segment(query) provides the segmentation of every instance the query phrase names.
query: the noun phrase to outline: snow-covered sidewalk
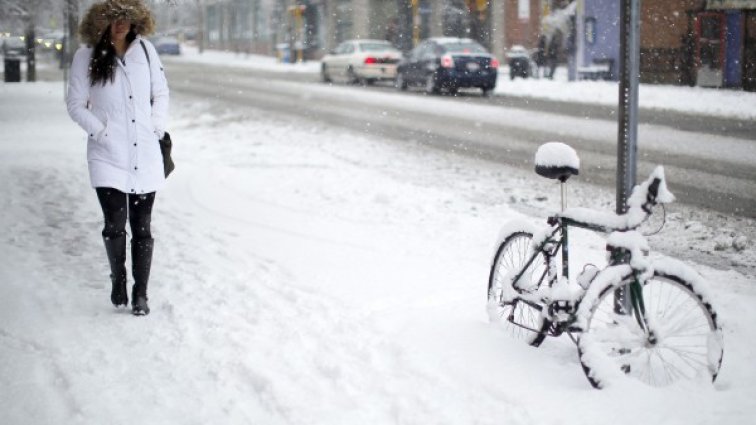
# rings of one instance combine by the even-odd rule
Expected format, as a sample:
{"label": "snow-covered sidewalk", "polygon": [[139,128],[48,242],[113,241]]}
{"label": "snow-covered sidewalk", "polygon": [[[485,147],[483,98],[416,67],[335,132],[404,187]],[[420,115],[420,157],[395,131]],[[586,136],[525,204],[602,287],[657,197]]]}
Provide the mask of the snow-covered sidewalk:
{"label": "snow-covered sidewalk", "polygon": [[[665,110],[700,115],[750,120],[756,118],[756,93],[737,90],[665,85],[641,84],[639,90],[639,107],[654,110]],[[520,79],[510,80],[508,68],[504,65],[500,71],[495,93],[500,95],[570,102],[616,106],[618,101],[618,83],[601,81],[584,81],[568,82],[566,68],[558,68],[554,80],[544,79]],[[313,61],[293,64],[279,63],[275,57],[213,50],[207,50],[201,54],[192,46],[182,46],[182,56],[168,60],[245,68],[276,72],[317,73],[320,69],[320,61]]]}
{"label": "snow-covered sidewalk", "polygon": [[[84,135],[66,116],[59,83],[0,85],[0,224],[4,228],[0,250],[0,401],[4,424],[250,424],[605,424],[673,424],[747,424],[756,414],[756,326],[756,281],[739,273],[692,265],[710,281],[725,328],[725,360],[717,384],[688,383],[658,390],[641,386],[599,392],[591,389],[582,373],[574,346],[566,339],[547,341],[539,350],[522,345],[486,322],[485,289],[490,256],[500,224],[515,217],[540,223],[549,210],[537,210],[534,218],[517,211],[517,204],[540,205],[544,198],[555,198],[556,188],[527,174],[478,160],[374,138],[258,110],[222,110],[217,104],[176,96],[173,105],[176,171],[157,198],[153,222],[157,245],[150,291],[152,315],[139,319],[109,306],[108,270],[99,234],[101,223],[99,207],[87,180]],[[603,262],[603,240],[589,233],[576,233],[574,258]]]}

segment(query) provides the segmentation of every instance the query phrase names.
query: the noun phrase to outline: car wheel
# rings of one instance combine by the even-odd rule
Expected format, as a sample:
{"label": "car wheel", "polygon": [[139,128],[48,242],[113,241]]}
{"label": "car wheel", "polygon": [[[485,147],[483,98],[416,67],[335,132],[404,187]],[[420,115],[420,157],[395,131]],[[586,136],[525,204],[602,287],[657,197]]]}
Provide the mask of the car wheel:
{"label": "car wheel", "polygon": [[426,77],[425,92],[428,94],[435,94],[439,92],[439,89],[436,83],[435,77],[435,73],[431,73]]}
{"label": "car wheel", "polygon": [[398,89],[403,91],[407,90],[408,86],[408,85],[402,73],[398,73],[396,77],[395,86]]}
{"label": "car wheel", "polygon": [[481,87],[483,97],[490,97],[493,91],[493,87]]}
{"label": "car wheel", "polygon": [[458,93],[458,87],[454,86],[449,86],[448,89],[448,93],[453,96],[456,96]]}
{"label": "car wheel", "polygon": [[355,73],[352,67],[351,66],[347,68],[346,72],[347,78],[347,82],[354,85],[358,84],[360,81],[359,79]]}
{"label": "car wheel", "polygon": [[321,68],[321,78],[322,82],[326,83],[330,83],[331,81],[331,79],[326,70],[326,66],[324,63]]}

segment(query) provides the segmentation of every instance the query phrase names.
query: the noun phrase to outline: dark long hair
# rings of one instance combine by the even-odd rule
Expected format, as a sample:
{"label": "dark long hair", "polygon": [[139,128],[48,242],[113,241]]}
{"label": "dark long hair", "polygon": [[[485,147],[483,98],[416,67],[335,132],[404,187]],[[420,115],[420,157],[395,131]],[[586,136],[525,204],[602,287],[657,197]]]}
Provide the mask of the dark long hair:
{"label": "dark long hair", "polygon": [[[109,81],[114,83],[116,65],[116,52],[115,48],[111,42],[111,25],[109,25],[103,33],[99,41],[94,47],[89,68],[89,78],[92,87],[101,82],[103,86]],[[126,37],[127,44],[129,44],[137,38],[133,24],[129,32]]]}

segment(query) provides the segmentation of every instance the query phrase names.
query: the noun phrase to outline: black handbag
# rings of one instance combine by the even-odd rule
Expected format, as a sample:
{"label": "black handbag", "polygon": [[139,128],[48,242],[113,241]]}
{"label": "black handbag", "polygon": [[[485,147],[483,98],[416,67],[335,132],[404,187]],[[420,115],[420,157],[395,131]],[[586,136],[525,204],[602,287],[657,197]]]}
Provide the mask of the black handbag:
{"label": "black handbag", "polygon": [[175,165],[171,157],[172,142],[169,134],[166,130],[163,137],[159,140],[161,153],[163,158],[164,172],[166,177],[175,169]]}
{"label": "black handbag", "polygon": [[[172,159],[171,155],[172,145],[172,141],[169,133],[165,130],[163,138],[159,139],[160,149],[163,159],[164,173],[166,178],[175,168],[175,165]],[[143,49],[150,67],[150,77],[151,75],[151,67],[150,58],[144,43],[140,39],[140,43]],[[150,101],[152,105],[152,97]]]}

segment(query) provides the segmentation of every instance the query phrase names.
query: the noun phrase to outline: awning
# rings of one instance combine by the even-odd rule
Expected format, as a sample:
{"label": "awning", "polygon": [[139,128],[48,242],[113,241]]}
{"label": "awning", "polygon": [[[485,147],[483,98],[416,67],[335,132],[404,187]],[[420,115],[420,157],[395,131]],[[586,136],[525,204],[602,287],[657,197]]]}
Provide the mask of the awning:
{"label": "awning", "polygon": [[756,0],[707,0],[706,5],[706,9],[756,9]]}

